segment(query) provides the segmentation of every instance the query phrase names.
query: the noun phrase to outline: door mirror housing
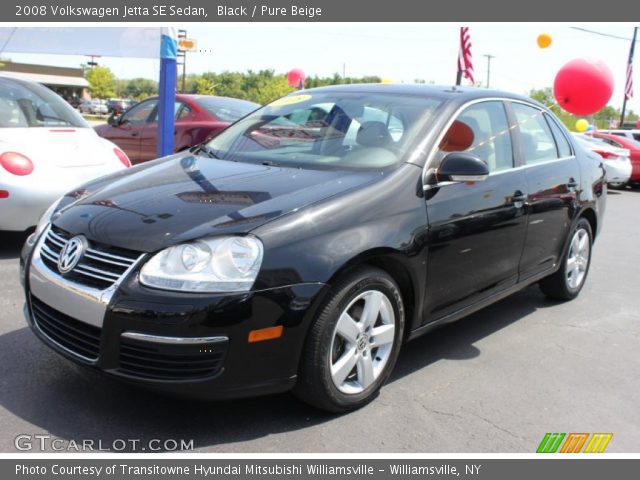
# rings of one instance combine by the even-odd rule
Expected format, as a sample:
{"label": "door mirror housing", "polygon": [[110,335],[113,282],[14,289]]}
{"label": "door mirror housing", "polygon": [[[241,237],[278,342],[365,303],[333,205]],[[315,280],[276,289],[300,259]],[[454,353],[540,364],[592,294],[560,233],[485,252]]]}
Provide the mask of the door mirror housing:
{"label": "door mirror housing", "polygon": [[489,170],[487,164],[478,157],[472,154],[463,152],[452,152],[445,156],[436,172],[436,176],[438,183],[443,182],[473,182],[484,181],[489,174]]}
{"label": "door mirror housing", "polygon": [[115,112],[109,116],[107,121],[109,125],[116,127],[120,125],[120,117],[115,114]]}

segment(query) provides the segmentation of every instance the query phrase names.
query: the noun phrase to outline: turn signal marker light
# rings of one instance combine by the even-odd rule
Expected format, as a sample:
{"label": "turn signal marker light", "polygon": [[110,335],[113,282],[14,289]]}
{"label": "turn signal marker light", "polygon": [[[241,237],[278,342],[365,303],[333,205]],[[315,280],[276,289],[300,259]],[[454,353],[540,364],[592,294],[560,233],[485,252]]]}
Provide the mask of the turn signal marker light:
{"label": "turn signal marker light", "polygon": [[281,337],[283,330],[283,325],[278,326],[266,328],[250,331],[248,337],[248,342],[252,343],[275,339]]}

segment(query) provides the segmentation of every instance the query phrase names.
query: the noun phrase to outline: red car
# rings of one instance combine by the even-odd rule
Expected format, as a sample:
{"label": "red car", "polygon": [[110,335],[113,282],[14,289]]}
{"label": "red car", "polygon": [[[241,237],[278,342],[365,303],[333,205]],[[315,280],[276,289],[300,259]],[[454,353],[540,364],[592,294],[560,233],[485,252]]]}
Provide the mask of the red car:
{"label": "red car", "polygon": [[[177,94],[175,106],[175,129],[174,148],[176,152],[184,150],[203,142],[210,136],[219,132],[235,121],[260,107],[257,103],[232,98],[197,95],[189,95]],[[157,128],[157,97],[151,97],[133,106],[119,117],[111,116],[107,124],[95,127],[96,132],[101,136],[117,144],[127,155],[132,163],[136,164],[156,158]]]}
{"label": "red car", "polygon": [[632,166],[632,171],[629,183],[634,184],[640,184],[640,142],[638,142],[629,138],[616,135],[597,132],[593,132],[593,136],[602,140],[608,144],[616,147],[628,149],[630,152],[630,159]]}

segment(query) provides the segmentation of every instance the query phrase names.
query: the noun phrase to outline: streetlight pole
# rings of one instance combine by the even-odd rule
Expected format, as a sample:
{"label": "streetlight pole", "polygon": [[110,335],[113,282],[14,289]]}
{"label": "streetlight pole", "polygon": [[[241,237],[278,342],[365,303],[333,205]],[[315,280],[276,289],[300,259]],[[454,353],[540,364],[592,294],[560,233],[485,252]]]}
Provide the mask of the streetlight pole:
{"label": "streetlight pole", "polygon": [[489,88],[490,84],[490,71],[491,59],[495,58],[495,56],[490,54],[484,54],[483,56],[487,58],[487,77],[486,88]]}
{"label": "streetlight pole", "polygon": [[487,88],[489,88],[489,82],[491,79],[491,60],[492,58],[496,58],[496,56],[489,53],[486,54],[482,56],[487,58]]}

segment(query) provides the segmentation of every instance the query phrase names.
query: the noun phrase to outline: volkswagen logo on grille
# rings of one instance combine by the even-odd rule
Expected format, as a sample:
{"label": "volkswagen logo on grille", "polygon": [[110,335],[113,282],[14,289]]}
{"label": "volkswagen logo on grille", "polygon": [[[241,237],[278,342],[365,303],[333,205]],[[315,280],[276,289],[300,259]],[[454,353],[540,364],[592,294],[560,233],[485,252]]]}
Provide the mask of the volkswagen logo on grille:
{"label": "volkswagen logo on grille", "polygon": [[82,236],[77,236],[70,239],[63,248],[60,253],[57,266],[60,273],[65,274],[73,270],[81,259],[88,245],[86,238]]}

